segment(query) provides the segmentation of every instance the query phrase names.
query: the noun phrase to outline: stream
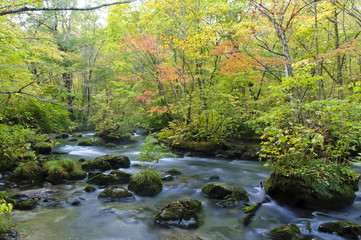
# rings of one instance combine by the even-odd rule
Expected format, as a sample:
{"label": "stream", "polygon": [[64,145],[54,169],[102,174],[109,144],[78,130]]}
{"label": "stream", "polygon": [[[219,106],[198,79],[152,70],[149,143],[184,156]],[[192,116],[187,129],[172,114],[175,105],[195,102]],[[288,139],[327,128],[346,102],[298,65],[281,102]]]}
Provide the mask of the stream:
{"label": "stream", "polygon": [[[333,240],[345,239],[335,235],[321,233],[316,230],[320,224],[328,221],[345,220],[361,224],[361,192],[356,192],[357,196],[353,205],[338,210],[322,211],[315,211],[292,208],[280,205],[272,200],[262,205],[251,223],[247,226],[242,225],[245,215],[241,206],[233,208],[221,208],[217,206],[215,201],[204,196],[200,189],[209,182],[208,178],[216,174],[221,177],[218,181],[234,186],[243,186],[249,194],[251,204],[263,200],[265,196],[264,190],[260,184],[270,175],[270,169],[263,167],[263,163],[255,161],[231,160],[216,158],[193,157],[185,156],[177,158],[162,158],[159,162],[154,164],[154,168],[160,172],[175,168],[179,169],[183,174],[175,177],[173,181],[163,183],[163,191],[154,197],[143,197],[136,195],[136,200],[132,202],[102,202],[97,198],[102,189],[87,194],[83,189],[87,185],[86,181],[76,181],[48,187],[53,191],[59,191],[64,202],[55,206],[45,205],[30,211],[24,211],[14,210],[11,218],[16,230],[22,234],[22,239],[35,240],[63,240],[67,239],[86,240],[94,239],[101,240],[124,239],[146,240],[167,239],[209,239],[213,240],[234,239],[243,239],[247,240],[266,239],[265,233],[275,227],[285,223],[296,223],[305,234],[310,236],[306,239]],[[77,142],[72,142],[68,139],[58,140],[54,150],[68,152],[63,157],[70,158],[77,161],[81,158],[92,160],[96,157],[108,154],[122,154],[128,156],[131,161],[131,167],[126,169],[120,169],[126,172],[135,173],[140,170],[139,163],[135,159],[146,136],[141,132],[136,132],[132,138],[138,142],[131,144],[121,145],[111,148],[100,146],[77,146]],[[153,224],[153,219],[162,206],[172,201],[187,198],[196,199],[202,202],[202,210],[200,214],[201,224],[197,229],[183,229],[162,227]],[[64,200],[81,199],[79,206],[73,206]],[[91,138],[94,133],[85,133],[82,139]],[[307,230],[308,222],[312,231]]]}

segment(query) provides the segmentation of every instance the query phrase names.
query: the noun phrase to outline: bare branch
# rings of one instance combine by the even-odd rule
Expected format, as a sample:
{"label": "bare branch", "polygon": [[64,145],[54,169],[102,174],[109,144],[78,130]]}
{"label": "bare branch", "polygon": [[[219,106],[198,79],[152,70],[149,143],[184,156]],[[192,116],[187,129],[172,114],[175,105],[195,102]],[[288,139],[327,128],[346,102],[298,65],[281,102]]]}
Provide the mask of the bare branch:
{"label": "bare branch", "polygon": [[99,5],[94,7],[84,8],[78,8],[74,7],[66,8],[58,7],[52,8],[40,7],[42,8],[26,7],[26,6],[21,8],[6,10],[0,11],[0,16],[25,12],[42,11],[89,11],[98,9],[114,5],[124,4],[131,3],[136,1],[138,0],[129,0],[127,1],[120,2],[116,2],[105,4]]}

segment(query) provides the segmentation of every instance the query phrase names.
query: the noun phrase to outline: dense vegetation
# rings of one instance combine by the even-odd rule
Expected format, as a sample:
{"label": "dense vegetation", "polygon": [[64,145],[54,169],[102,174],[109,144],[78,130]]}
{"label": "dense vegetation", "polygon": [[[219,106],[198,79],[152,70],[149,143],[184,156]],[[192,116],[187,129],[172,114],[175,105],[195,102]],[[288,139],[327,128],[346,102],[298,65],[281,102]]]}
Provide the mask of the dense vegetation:
{"label": "dense vegetation", "polygon": [[[361,148],[360,104],[361,86],[361,44],[360,40],[361,10],[357,0],[342,1],[332,0],[314,1],[282,0],[278,1],[172,0],[146,0],[141,3],[119,4],[109,7],[106,19],[104,9],[92,11],[29,11],[23,8],[77,8],[77,0],[36,1],[0,0],[0,171],[14,170],[17,166],[35,159],[36,143],[52,143],[44,134],[96,129],[103,141],[115,143],[129,139],[135,128],[140,127],[160,132],[159,136],[172,146],[201,143],[204,148],[227,145],[226,141],[262,138],[261,158],[272,159],[273,167],[285,175],[312,175],[322,179],[335,169],[339,171],[339,165],[348,165]],[[142,158],[158,159],[148,152]],[[95,6],[97,2],[88,1],[89,6]],[[351,173],[344,173],[351,178],[357,177]],[[2,212],[12,211],[10,206]]]}

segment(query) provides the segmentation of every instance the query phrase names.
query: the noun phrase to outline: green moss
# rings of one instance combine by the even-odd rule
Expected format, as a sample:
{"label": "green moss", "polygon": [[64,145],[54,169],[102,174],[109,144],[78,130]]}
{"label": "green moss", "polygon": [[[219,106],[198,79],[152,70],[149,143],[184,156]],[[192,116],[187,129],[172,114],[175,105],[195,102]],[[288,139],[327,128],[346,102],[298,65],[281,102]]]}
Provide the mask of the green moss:
{"label": "green moss", "polygon": [[32,180],[39,180],[39,181],[44,179],[44,173],[43,169],[39,166],[37,162],[33,161],[29,161],[31,162],[24,163],[20,163],[18,167],[14,170],[12,177],[21,179]]}
{"label": "green moss", "polygon": [[86,139],[81,141],[77,144],[80,146],[94,146],[94,145],[93,141],[89,139]]}
{"label": "green moss", "polygon": [[91,177],[86,181],[89,183],[99,185],[106,185],[119,184],[118,179],[116,175],[108,174],[109,175],[102,174],[98,174]]}
{"label": "green moss", "polygon": [[[199,218],[198,213],[201,209],[201,201],[195,200],[185,199],[187,200],[179,200],[166,205],[162,208],[156,216],[154,220],[154,224],[175,225],[182,227],[197,227]],[[187,223],[183,220],[188,221],[192,220],[192,222]],[[193,226],[186,225],[191,223]]]}
{"label": "green moss", "polygon": [[241,203],[248,202],[249,200],[247,193],[244,188],[240,187],[238,187],[232,189],[232,193],[228,195],[224,198],[225,199],[216,204],[221,207],[233,207],[238,205]]}
{"label": "green moss", "polygon": [[66,133],[63,133],[59,134],[54,138],[59,139],[64,139],[69,137],[70,136]]}
{"label": "green moss", "polygon": [[[304,207],[311,209],[333,208],[346,206],[352,204],[356,196],[354,191],[358,191],[358,174],[334,163],[330,163],[327,167],[320,165],[315,168],[305,168],[303,173],[286,173],[282,171],[273,172],[267,180],[265,184],[265,190],[267,194],[279,201],[293,206]],[[315,172],[317,168],[319,172]]]}
{"label": "green moss", "polygon": [[202,188],[202,192],[209,196],[210,198],[219,199],[223,199],[228,195],[232,194],[233,190],[233,189],[225,185],[218,183],[209,183]]}
{"label": "green moss", "polygon": [[181,175],[183,173],[178,169],[172,168],[174,169],[171,169],[165,172],[165,173],[169,174],[173,176],[177,175]]}
{"label": "green moss", "polygon": [[34,151],[38,154],[43,154],[48,155],[52,153],[52,147],[53,147],[51,143],[47,142],[39,142],[37,143],[32,147]]}
{"label": "green moss", "polygon": [[361,226],[355,223],[347,221],[339,221],[337,222],[329,222],[321,224],[318,229],[319,231],[327,233],[335,233],[340,236],[344,237],[348,239],[358,239],[361,235]]}
{"label": "green moss", "polygon": [[117,176],[119,183],[129,183],[129,182],[131,178],[132,174],[127,173],[119,170],[114,170],[116,171],[113,171],[109,174],[115,175]]}
{"label": "green moss", "polygon": [[209,153],[210,150],[214,151],[218,150],[222,150],[226,149],[226,145],[225,143],[217,142],[216,143],[208,141],[206,142],[188,141],[184,141],[182,142],[176,143],[172,145],[172,147],[180,149],[188,150],[198,152],[202,152]]}
{"label": "green moss", "polygon": [[88,185],[83,189],[87,192],[92,192],[96,191],[97,188],[91,185]]}
{"label": "green moss", "polygon": [[258,203],[251,204],[245,207],[244,209],[244,213],[246,213],[247,214],[256,212],[256,210],[262,205],[259,201]]}
{"label": "green moss", "polygon": [[136,193],[143,196],[153,196],[161,192],[163,185],[161,180],[161,176],[156,172],[149,170],[145,170],[147,171],[142,171],[132,175],[131,179],[128,185],[128,189],[135,192]]}
{"label": "green moss", "polygon": [[47,176],[46,180],[52,183],[52,184],[56,184],[63,183],[68,176],[67,174],[72,171],[74,170],[74,168],[75,164],[73,160],[69,159],[63,159],[59,160],[54,160],[48,161],[43,164],[43,168],[45,172],[46,172],[48,176]]}
{"label": "green moss", "polygon": [[16,206],[15,207],[16,209],[21,210],[30,210],[35,208],[38,204],[39,203],[38,200],[34,199],[31,200],[23,201],[19,203],[18,202]]}
{"label": "green moss", "polygon": [[73,138],[77,138],[82,137],[82,133],[73,133],[72,136]]}
{"label": "green moss", "polygon": [[122,201],[135,199],[134,195],[131,192],[124,188],[119,186],[110,186],[112,187],[108,187],[99,194],[98,198],[103,200],[106,201],[112,201],[110,202],[118,201]]}
{"label": "green moss", "polygon": [[278,240],[297,240],[301,238],[301,232],[298,226],[294,224],[284,224],[273,229],[266,234]]}
{"label": "green moss", "polygon": [[130,166],[130,161],[128,157],[123,155],[106,155],[96,158],[92,161],[83,163],[82,168],[83,170],[88,171],[97,170],[104,171],[114,169],[125,168],[129,168]]}
{"label": "green moss", "polygon": [[87,173],[84,171],[80,170],[76,170],[71,172],[68,174],[68,179],[73,180],[81,180],[86,178],[87,177]]}

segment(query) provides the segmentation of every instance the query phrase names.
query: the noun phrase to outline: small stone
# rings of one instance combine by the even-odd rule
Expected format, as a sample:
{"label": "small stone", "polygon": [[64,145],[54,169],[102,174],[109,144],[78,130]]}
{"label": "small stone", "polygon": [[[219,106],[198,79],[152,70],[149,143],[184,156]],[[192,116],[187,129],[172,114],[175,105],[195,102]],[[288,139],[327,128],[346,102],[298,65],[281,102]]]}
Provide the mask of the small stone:
{"label": "small stone", "polygon": [[335,233],[340,236],[353,240],[353,239],[358,240],[361,235],[361,226],[355,223],[347,221],[338,221],[336,222],[327,222],[320,225],[318,229],[320,232],[331,233]]}
{"label": "small stone", "polygon": [[99,194],[98,199],[100,199],[104,201],[112,202],[125,201],[134,200],[135,198],[133,194],[128,190],[122,187],[118,186],[110,186],[112,187],[108,187]]}
{"label": "small stone", "polygon": [[160,179],[163,181],[170,181],[174,180],[174,176],[170,175],[167,175],[163,177]]}
{"label": "small stone", "polygon": [[97,188],[91,185],[88,185],[83,189],[87,192],[92,192],[96,191]]}
{"label": "small stone", "polygon": [[219,180],[220,179],[219,175],[213,175],[209,177],[209,180],[214,181],[215,180]]}

